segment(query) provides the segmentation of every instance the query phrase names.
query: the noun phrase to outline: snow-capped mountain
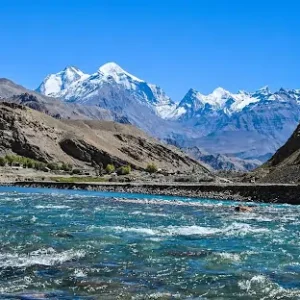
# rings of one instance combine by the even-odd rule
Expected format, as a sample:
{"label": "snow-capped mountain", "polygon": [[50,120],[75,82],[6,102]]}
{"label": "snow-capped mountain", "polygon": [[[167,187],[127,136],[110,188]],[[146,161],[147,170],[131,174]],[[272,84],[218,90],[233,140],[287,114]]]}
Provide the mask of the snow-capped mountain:
{"label": "snow-capped mountain", "polygon": [[300,90],[287,90],[282,88],[274,93],[266,86],[254,92],[240,91],[236,93],[232,93],[220,87],[214,90],[211,94],[205,95],[191,88],[180,102],[173,102],[159,86],[149,83],[127,72],[115,63],[107,63],[99,68],[95,73],[89,75],[72,66],[58,73],[47,76],[37,90],[40,93],[74,103],[86,106],[98,106],[119,115],[123,116],[130,122],[156,137],[178,146],[187,148],[198,147],[212,153],[217,153],[247,159],[259,159],[263,162],[272,155],[287,139],[296,127],[300,120]]}
{"label": "snow-capped mountain", "polygon": [[65,90],[69,88],[71,84],[72,84],[80,80],[82,80],[88,77],[89,75],[84,73],[77,68],[72,66],[68,67],[67,67],[62,71],[56,74],[51,74],[47,76],[37,89],[37,93],[38,92],[47,96],[51,96],[54,97],[59,94],[62,90]]}
{"label": "snow-capped mountain", "polygon": [[195,115],[203,113],[203,111],[218,112],[222,111],[225,114],[229,116],[236,112],[242,111],[246,107],[253,103],[260,101],[262,97],[268,96],[265,90],[260,90],[257,92],[252,94],[244,91],[240,91],[235,94],[228,91],[218,86],[212,93],[208,95],[204,95],[194,89],[190,89],[179,104],[174,112],[172,117],[178,119],[188,119],[195,116]]}
{"label": "snow-capped mountain", "polygon": [[244,91],[234,94],[219,88],[209,95],[204,95],[194,90],[190,90],[176,108],[177,119],[184,127],[193,128],[198,132],[198,136],[192,138],[188,137],[185,141],[185,146],[198,146],[203,148],[210,152],[233,155],[238,157],[250,159],[257,158],[263,161],[271,156],[286,140],[300,121],[300,103],[299,90],[286,90],[282,88],[279,91],[272,93],[267,86],[253,93],[244,92]]}
{"label": "snow-capped mountain", "polygon": [[103,65],[94,74],[88,75],[77,69],[72,68],[68,68],[56,74],[48,75],[37,90],[43,94],[63,99],[69,102],[83,103],[87,105],[99,105],[109,109],[130,110],[130,103],[124,100],[129,97],[140,105],[144,105],[153,110],[160,117],[165,118],[175,110],[176,105],[165,93],[161,88],[153,84],[148,83],[127,72],[115,63],[111,62]]}

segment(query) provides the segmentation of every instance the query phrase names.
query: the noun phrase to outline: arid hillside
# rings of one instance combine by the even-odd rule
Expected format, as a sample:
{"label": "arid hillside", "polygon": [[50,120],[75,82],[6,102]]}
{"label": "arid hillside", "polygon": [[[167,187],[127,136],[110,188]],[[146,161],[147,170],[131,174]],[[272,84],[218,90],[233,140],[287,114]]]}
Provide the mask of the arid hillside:
{"label": "arid hillside", "polygon": [[125,164],[129,164],[136,169],[144,169],[150,163],[156,164],[158,168],[170,171],[196,171],[200,173],[209,173],[209,171],[196,161],[190,158],[185,154],[176,148],[163,144],[148,136],[140,130],[131,125],[121,124],[109,121],[67,120],[59,120],[40,112],[21,105],[4,102],[0,104],[0,153],[3,155],[7,153],[13,153],[45,162],[61,162],[70,163],[75,166],[90,166],[94,162],[105,165],[112,163],[117,167]]}
{"label": "arid hillside", "polygon": [[276,151],[272,158],[259,168],[255,172],[260,182],[279,183],[300,183],[300,124],[298,126],[292,135],[284,145]]}

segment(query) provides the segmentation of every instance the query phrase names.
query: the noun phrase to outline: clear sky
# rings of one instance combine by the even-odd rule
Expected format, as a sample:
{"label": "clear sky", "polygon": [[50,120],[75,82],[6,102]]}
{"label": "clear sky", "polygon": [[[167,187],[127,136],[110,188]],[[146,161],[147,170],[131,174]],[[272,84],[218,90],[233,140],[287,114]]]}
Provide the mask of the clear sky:
{"label": "clear sky", "polygon": [[191,86],[205,94],[220,86],[234,92],[240,89],[251,91],[268,84],[273,90],[282,87],[291,88],[300,88],[300,1],[282,0],[166,0],[69,0],[38,0],[0,0],[0,77],[9,78],[31,89],[36,88],[47,74],[57,72],[69,65],[74,65],[88,73],[93,73],[105,62],[114,61],[129,72],[149,82],[160,85],[174,100],[180,100]]}

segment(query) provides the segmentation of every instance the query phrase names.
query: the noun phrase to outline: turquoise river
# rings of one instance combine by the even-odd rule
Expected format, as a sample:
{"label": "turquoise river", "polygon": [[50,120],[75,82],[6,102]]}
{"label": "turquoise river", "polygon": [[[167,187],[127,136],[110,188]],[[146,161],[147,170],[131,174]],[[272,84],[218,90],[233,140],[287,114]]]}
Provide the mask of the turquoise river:
{"label": "turquoise river", "polygon": [[300,299],[300,206],[255,204],[251,213],[241,213],[233,211],[238,202],[134,194],[130,194],[7,187],[0,187],[0,299],[194,299]]}

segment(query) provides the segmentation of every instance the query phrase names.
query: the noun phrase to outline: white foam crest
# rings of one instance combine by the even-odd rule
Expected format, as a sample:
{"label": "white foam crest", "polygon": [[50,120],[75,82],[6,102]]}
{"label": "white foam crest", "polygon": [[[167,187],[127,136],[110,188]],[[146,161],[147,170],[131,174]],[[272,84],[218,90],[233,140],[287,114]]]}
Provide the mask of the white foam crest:
{"label": "white foam crest", "polygon": [[161,237],[168,236],[188,236],[197,235],[202,236],[219,235],[221,234],[227,236],[243,236],[249,234],[258,233],[258,234],[271,232],[268,228],[254,227],[245,223],[236,223],[236,222],[226,227],[217,228],[215,227],[207,227],[194,225],[188,226],[171,226],[163,227],[161,226],[153,228],[127,227],[118,226],[110,227],[99,227],[102,229],[107,230],[105,229],[112,230],[118,232],[134,232],[134,233]]}
{"label": "white foam crest", "polygon": [[161,231],[148,228],[142,228],[126,227],[116,226],[111,228],[114,229],[112,230],[119,232],[130,232],[142,234],[151,235],[160,235],[160,232]]}
{"label": "white foam crest", "polygon": [[241,223],[235,222],[230,225],[224,228],[223,233],[228,236],[236,235],[240,235],[242,236],[253,233],[268,233],[271,231],[267,228],[261,228],[263,227],[250,226],[252,225],[245,223]]}
{"label": "white foam crest", "polygon": [[151,199],[138,199],[118,198],[113,198],[113,201],[116,202],[130,203],[137,204],[158,205],[167,205],[178,206],[199,207],[212,207],[223,206],[230,207],[227,203],[227,205],[221,202],[216,201],[215,203],[201,202],[192,201],[172,200]]}
{"label": "white foam crest", "polygon": [[145,295],[137,295],[132,298],[132,299],[137,300],[147,299],[151,300],[162,299],[181,299],[181,295],[178,293],[174,294],[167,292],[155,292],[157,293],[152,293],[146,296],[146,298],[145,299]]}
{"label": "white foam crest", "polygon": [[259,299],[280,299],[276,297],[280,297],[281,300],[281,296],[286,297],[293,297],[300,296],[300,291],[295,289],[291,290],[292,289],[285,289],[277,284],[277,283],[272,282],[269,278],[263,275],[256,275],[251,278],[252,279],[244,280],[239,280],[238,285],[242,290],[246,291],[249,296],[253,296],[260,297]]}
{"label": "white foam crest", "polygon": [[41,265],[50,266],[60,264],[67,261],[84,257],[86,252],[79,250],[68,250],[61,252],[57,252],[52,248],[45,249],[40,249],[32,252],[28,254],[24,254],[0,253],[0,267],[26,267],[34,265]]}
{"label": "white foam crest", "polygon": [[241,257],[240,255],[236,253],[220,252],[221,253],[216,253],[217,256],[221,258],[221,260],[237,262],[241,261]]}
{"label": "white foam crest", "polygon": [[[273,219],[263,216],[253,213],[246,213],[240,214],[242,213],[238,213],[231,215],[229,218],[235,220],[254,220],[260,222],[271,222],[275,220],[276,219]],[[228,218],[227,216],[225,217]]]}
{"label": "white foam crest", "polygon": [[38,205],[34,207],[37,209],[66,209],[70,208],[70,206],[64,205],[54,205],[50,204],[48,205]]}
{"label": "white foam crest", "polygon": [[133,211],[133,212],[129,214],[134,215],[139,215],[146,216],[163,217],[167,217],[167,215],[162,213],[145,212],[139,211]]}
{"label": "white foam crest", "polygon": [[74,276],[77,277],[82,278],[80,277],[85,277],[88,275],[83,271],[85,270],[79,269],[75,269],[74,272]]}
{"label": "white foam crest", "polygon": [[222,232],[222,230],[217,228],[207,227],[205,227],[193,225],[191,226],[170,226],[166,227],[165,232],[166,235],[170,235],[183,236],[197,235],[204,236],[217,234]]}

